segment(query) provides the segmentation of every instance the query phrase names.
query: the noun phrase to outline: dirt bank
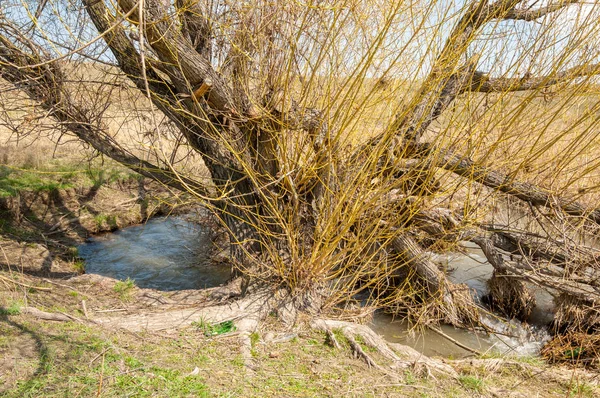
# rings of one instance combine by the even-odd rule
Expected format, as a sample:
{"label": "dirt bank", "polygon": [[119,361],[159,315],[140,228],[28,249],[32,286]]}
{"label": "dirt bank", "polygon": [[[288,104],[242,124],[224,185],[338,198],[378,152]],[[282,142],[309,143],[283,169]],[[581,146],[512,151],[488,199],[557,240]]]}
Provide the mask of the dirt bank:
{"label": "dirt bank", "polygon": [[111,183],[87,187],[83,186],[39,191],[21,191],[12,196],[0,198],[0,243],[3,250],[0,256],[0,266],[4,269],[11,269],[30,274],[63,278],[82,271],[81,261],[77,256],[76,247],[93,234],[110,231],[141,223],[153,216],[177,213],[190,208],[181,199],[173,195],[157,184],[143,179],[132,178]]}

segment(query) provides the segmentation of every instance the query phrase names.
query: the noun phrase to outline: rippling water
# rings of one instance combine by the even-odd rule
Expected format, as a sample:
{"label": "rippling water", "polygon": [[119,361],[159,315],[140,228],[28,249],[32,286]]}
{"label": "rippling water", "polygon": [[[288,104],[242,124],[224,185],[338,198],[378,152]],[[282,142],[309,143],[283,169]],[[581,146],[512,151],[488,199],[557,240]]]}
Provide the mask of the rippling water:
{"label": "rippling water", "polygon": [[210,230],[195,223],[189,222],[181,217],[154,218],[145,224],[94,237],[79,247],[80,256],[86,260],[86,272],[123,280],[129,277],[141,288],[152,288],[165,291],[174,290],[196,289],[217,286],[225,282],[230,274],[230,269],[211,262],[208,256],[212,245]]}

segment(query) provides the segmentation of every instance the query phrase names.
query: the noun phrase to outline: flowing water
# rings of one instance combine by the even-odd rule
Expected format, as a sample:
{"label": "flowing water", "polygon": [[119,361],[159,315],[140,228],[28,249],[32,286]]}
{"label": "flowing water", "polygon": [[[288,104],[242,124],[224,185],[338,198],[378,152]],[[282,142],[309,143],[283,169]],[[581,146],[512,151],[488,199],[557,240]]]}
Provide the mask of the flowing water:
{"label": "flowing water", "polygon": [[[212,243],[210,229],[189,221],[183,217],[154,218],[145,224],[94,237],[79,247],[79,253],[86,261],[86,272],[123,280],[131,277],[140,288],[151,288],[164,291],[207,288],[223,284],[230,276],[230,268],[213,264],[209,257]],[[532,317],[532,326],[525,326],[518,323],[506,324],[491,317],[485,319],[489,326],[501,333],[493,335],[472,332],[447,326],[440,327],[443,333],[467,346],[480,351],[493,351],[521,355],[535,355],[548,335],[543,327],[552,317],[552,297],[542,291],[536,292],[538,305]],[[459,357],[471,354],[432,330],[414,331],[404,322],[398,322],[384,314],[376,314],[370,326],[389,341],[410,345],[424,354]],[[481,298],[486,292],[486,281],[491,275],[493,269],[477,246],[464,242],[464,253],[436,256],[435,261],[448,269],[452,280],[468,284]]]}
{"label": "flowing water", "polygon": [[145,224],[128,228],[94,237],[79,247],[79,255],[86,260],[86,272],[123,280],[127,278],[133,279],[139,288],[151,288],[164,291],[196,289],[218,286],[229,278],[231,271],[229,267],[215,265],[209,258],[212,242],[210,229],[189,221],[182,217],[153,218]]}
{"label": "flowing water", "polygon": [[[516,356],[537,355],[542,345],[549,337],[545,326],[552,320],[552,296],[540,289],[532,290],[536,296],[537,305],[532,314],[529,326],[516,321],[508,323],[491,316],[484,316],[483,322],[490,328],[499,333],[493,334],[477,333],[455,328],[444,324],[439,328],[442,332],[466,346],[481,352],[497,352]],[[391,316],[380,314],[374,318],[371,327],[389,341],[409,345],[427,355],[434,355],[460,357],[472,354],[467,350],[461,348],[446,338],[430,330],[411,330],[410,326],[405,322],[394,321]],[[491,277],[493,269],[478,246],[469,242],[462,242],[463,252],[441,255],[434,255],[434,261],[447,269],[449,273],[449,279],[456,283],[465,283],[476,292],[476,300],[481,299],[487,292],[486,281]]]}

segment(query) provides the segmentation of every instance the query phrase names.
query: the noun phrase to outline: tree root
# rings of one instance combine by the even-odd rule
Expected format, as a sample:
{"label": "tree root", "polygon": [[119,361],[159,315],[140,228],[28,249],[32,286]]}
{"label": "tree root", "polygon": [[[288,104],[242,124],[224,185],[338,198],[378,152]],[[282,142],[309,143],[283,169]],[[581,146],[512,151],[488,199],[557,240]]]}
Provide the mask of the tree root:
{"label": "tree root", "polygon": [[367,364],[370,368],[372,367],[384,372],[386,371],[372,359],[362,348],[351,335],[346,336],[346,337],[356,357],[362,358]]}
{"label": "tree root", "polygon": [[371,329],[364,325],[360,325],[342,321],[323,319],[314,319],[310,325],[314,329],[322,331],[326,333],[330,342],[335,346],[337,342],[333,331],[337,330],[342,333],[349,343],[351,348],[356,355],[364,360],[368,365],[388,374],[390,373],[380,365],[376,363],[374,359],[362,349],[362,347],[357,343],[356,338],[360,338],[368,346],[372,348],[385,359],[391,362],[390,369],[410,369],[415,370],[419,373],[424,373],[428,375],[435,373],[447,376],[457,377],[457,374],[452,367],[442,362],[423,355],[410,347],[397,344],[392,344],[388,343]]}
{"label": "tree root", "polygon": [[21,313],[31,315],[36,318],[43,320],[55,321],[60,322],[64,322],[77,321],[78,319],[69,315],[61,313],[51,313],[40,310],[34,307],[25,307],[21,309]]}
{"label": "tree root", "polygon": [[[299,310],[289,302],[289,295],[278,291],[263,289],[251,292],[247,296],[231,302],[196,308],[113,317],[103,317],[94,319],[97,323],[106,327],[124,329],[134,332],[147,331],[154,332],[162,330],[186,327],[199,320],[214,324],[226,321],[234,321],[241,344],[241,354],[248,370],[255,370],[256,366],[251,351],[251,333],[255,332],[263,320],[273,311],[281,312],[282,302],[286,313],[294,313]],[[457,377],[456,373],[452,367],[440,361],[428,358],[410,347],[388,343],[367,326],[338,320],[314,319],[309,323],[311,328],[325,332],[331,345],[337,348],[342,348],[334,333],[338,329],[347,340],[354,355],[365,361],[368,365],[390,376],[395,376],[393,370],[409,368],[414,371],[428,375],[436,374]],[[361,343],[372,348],[387,361],[391,362],[390,370],[383,367],[364,349]]]}
{"label": "tree root", "polygon": [[251,352],[251,334],[257,329],[259,324],[274,307],[274,293],[267,290],[259,290],[249,294],[245,297],[231,302],[198,308],[192,308],[180,310],[128,315],[128,316],[96,318],[96,322],[106,327],[122,329],[134,332],[147,331],[154,332],[169,329],[176,329],[190,326],[193,322],[200,321],[212,324],[221,323],[227,321],[234,321],[237,329],[240,342],[240,351],[247,369],[252,372],[256,367]]}
{"label": "tree root", "polygon": [[325,333],[327,334],[329,343],[336,349],[341,350],[342,347],[341,346],[332,330],[327,328],[326,330],[325,328]]}

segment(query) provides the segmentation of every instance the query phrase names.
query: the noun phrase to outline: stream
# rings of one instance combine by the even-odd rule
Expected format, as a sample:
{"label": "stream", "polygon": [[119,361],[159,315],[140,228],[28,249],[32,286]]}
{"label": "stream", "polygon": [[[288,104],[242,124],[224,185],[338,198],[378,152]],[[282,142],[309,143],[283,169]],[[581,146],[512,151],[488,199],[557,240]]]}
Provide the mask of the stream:
{"label": "stream", "polygon": [[[121,280],[131,278],[139,288],[150,288],[165,291],[199,289],[218,286],[226,282],[230,275],[230,267],[216,264],[209,259],[212,242],[210,229],[190,221],[185,217],[154,218],[144,224],[93,237],[79,247],[79,255],[86,260],[86,273],[99,275]],[[443,325],[439,330],[457,341],[481,352],[497,352],[512,355],[537,355],[542,345],[549,337],[545,326],[552,318],[552,297],[544,290],[535,291],[538,304],[527,326],[516,321],[509,324],[487,315],[483,322],[499,333],[491,335],[472,332]],[[370,326],[389,341],[411,346],[424,354],[458,358],[473,354],[431,330],[412,330],[406,322],[395,321],[390,315],[379,313],[374,316]],[[435,255],[435,261],[448,269],[451,281],[465,283],[476,291],[479,298],[487,292],[486,280],[491,276],[493,269],[477,246],[468,242],[463,242],[463,253]]]}

